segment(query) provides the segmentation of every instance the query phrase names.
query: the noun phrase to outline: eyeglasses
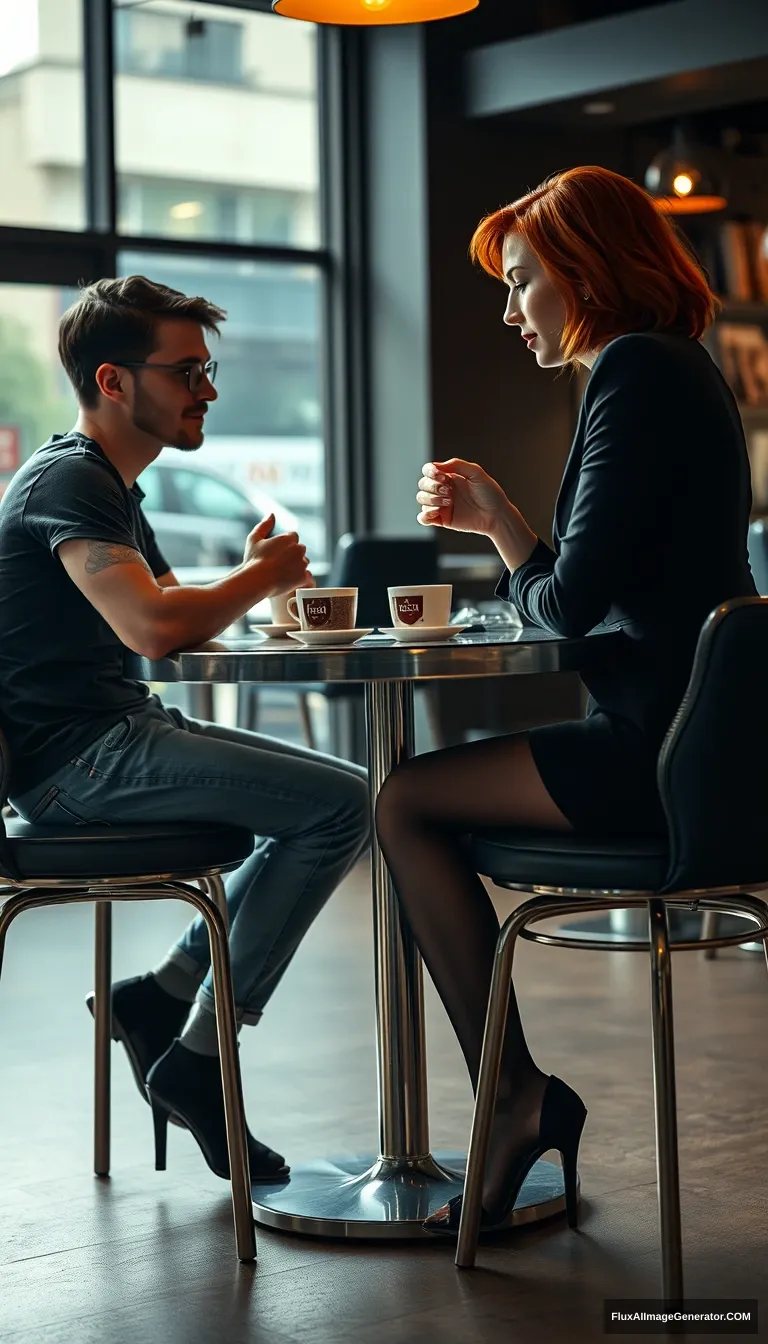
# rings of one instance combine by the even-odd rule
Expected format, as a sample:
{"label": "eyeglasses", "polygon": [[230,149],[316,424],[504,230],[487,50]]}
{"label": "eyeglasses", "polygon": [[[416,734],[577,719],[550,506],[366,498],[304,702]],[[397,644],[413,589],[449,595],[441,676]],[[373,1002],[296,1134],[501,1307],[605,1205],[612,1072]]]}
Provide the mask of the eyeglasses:
{"label": "eyeglasses", "polygon": [[219,362],[213,359],[206,362],[198,361],[191,364],[178,364],[158,363],[147,361],[108,361],[115,363],[118,367],[133,368],[146,368],[172,371],[184,376],[188,390],[193,394],[197,392],[206,378],[212,386],[215,382]]}

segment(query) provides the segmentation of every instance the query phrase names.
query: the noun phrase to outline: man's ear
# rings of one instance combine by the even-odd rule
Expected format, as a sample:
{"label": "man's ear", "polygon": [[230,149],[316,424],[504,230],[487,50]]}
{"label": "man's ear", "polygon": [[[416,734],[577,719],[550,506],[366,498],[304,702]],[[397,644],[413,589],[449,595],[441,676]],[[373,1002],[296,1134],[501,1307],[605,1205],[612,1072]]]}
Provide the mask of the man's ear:
{"label": "man's ear", "polygon": [[122,385],[123,370],[111,363],[104,363],[97,368],[94,379],[101,394],[110,400],[118,400],[124,397],[125,391]]}

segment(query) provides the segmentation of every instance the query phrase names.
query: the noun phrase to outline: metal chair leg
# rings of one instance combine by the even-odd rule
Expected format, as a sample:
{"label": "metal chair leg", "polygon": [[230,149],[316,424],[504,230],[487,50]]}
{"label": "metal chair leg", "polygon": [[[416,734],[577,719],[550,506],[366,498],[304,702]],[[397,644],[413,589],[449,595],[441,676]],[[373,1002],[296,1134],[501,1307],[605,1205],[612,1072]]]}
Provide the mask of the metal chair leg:
{"label": "metal chair leg", "polygon": [[94,1171],[97,1176],[108,1176],[110,1168],[110,1122],[111,1042],[112,1028],[111,1017],[112,907],[110,901],[98,901],[95,905],[95,987],[94,1010],[95,1029],[94,1120]]}
{"label": "metal chair leg", "polygon": [[235,1010],[226,925],[224,917],[217,906],[209,904],[203,912],[208,927],[214,983],[214,995],[220,1058],[232,1195],[238,1259],[251,1262],[257,1258],[244,1108],[238,1050]]}
{"label": "metal chair leg", "polygon": [[[704,912],[702,923],[700,936],[702,941],[712,938],[716,938],[719,921],[718,912],[709,910]],[[704,958],[707,960],[715,960],[717,953],[717,948],[707,948],[704,952]]]}
{"label": "metal chair leg", "polygon": [[312,750],[316,750],[316,743],[307,693],[301,691],[298,696],[298,707],[306,744]]}
{"label": "metal chair leg", "polygon": [[528,917],[532,906],[539,906],[541,901],[529,901],[515,910],[502,927],[496,949],[482,1051],[476,1098],[468,1155],[455,1264],[460,1268],[471,1268],[475,1261],[482,1211],[482,1188],[496,1099],[510,994],[514,952],[517,935]]}
{"label": "metal chair leg", "polygon": [[220,875],[212,875],[206,880],[207,884],[207,893],[222,914],[227,932],[229,929],[229,912],[227,904],[225,885],[223,880]]}
{"label": "metal chair leg", "polygon": [[651,964],[651,990],[658,1196],[662,1258],[662,1296],[667,1299],[683,1299],[683,1272],[678,1149],[671,964],[666,908],[664,900],[649,900],[649,933]]}

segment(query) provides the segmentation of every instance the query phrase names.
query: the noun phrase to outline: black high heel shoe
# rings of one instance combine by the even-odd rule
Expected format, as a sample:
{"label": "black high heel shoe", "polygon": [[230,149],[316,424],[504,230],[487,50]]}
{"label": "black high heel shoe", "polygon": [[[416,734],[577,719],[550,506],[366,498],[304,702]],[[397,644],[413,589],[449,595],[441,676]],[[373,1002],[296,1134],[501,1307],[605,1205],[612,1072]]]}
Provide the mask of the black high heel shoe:
{"label": "black high heel shoe", "polygon": [[[578,1094],[553,1074],[548,1081],[543,1097],[537,1141],[521,1157],[510,1177],[510,1185],[501,1211],[493,1217],[483,1208],[481,1218],[481,1231],[500,1232],[511,1227],[516,1202],[525,1179],[534,1164],[550,1149],[559,1151],[562,1158],[567,1220],[570,1227],[576,1228],[578,1223],[577,1162],[579,1143],[588,1111]],[[455,1197],[423,1223],[423,1229],[434,1234],[457,1237],[459,1229],[463,1195]]]}
{"label": "black high heel shoe", "polygon": [[[222,1083],[219,1056],[205,1056],[189,1050],[177,1039],[149,1072],[146,1088],[153,1114],[156,1170],[166,1170],[167,1142],[167,1125],[172,1112],[182,1120],[197,1142],[207,1164],[214,1174],[226,1180],[230,1179]],[[285,1180],[291,1172],[282,1156],[256,1139],[246,1129],[251,1180],[259,1183]]]}
{"label": "black high heel shoe", "polygon": [[[189,1015],[192,1004],[174,997],[161,988],[153,973],[114,983],[111,997],[112,1019],[112,1039],[123,1045],[138,1089],[144,1101],[148,1102],[146,1082],[149,1071],[179,1035]],[[85,999],[86,1004],[93,1017],[95,995],[92,990]]]}

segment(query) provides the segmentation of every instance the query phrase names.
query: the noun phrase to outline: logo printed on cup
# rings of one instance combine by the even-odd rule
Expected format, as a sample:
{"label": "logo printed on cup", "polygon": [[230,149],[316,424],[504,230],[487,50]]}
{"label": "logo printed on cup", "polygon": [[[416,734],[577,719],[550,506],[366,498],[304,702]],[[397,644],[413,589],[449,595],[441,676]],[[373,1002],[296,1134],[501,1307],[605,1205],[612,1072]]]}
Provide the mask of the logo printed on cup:
{"label": "logo printed on cup", "polygon": [[331,604],[329,600],[325,599],[313,599],[308,600],[305,598],[303,604],[305,616],[309,625],[314,628],[322,627],[327,624],[331,617]]}
{"label": "logo printed on cup", "polygon": [[422,596],[414,596],[396,597],[395,602],[398,617],[407,625],[414,625],[423,618],[423,610],[424,604]]}

